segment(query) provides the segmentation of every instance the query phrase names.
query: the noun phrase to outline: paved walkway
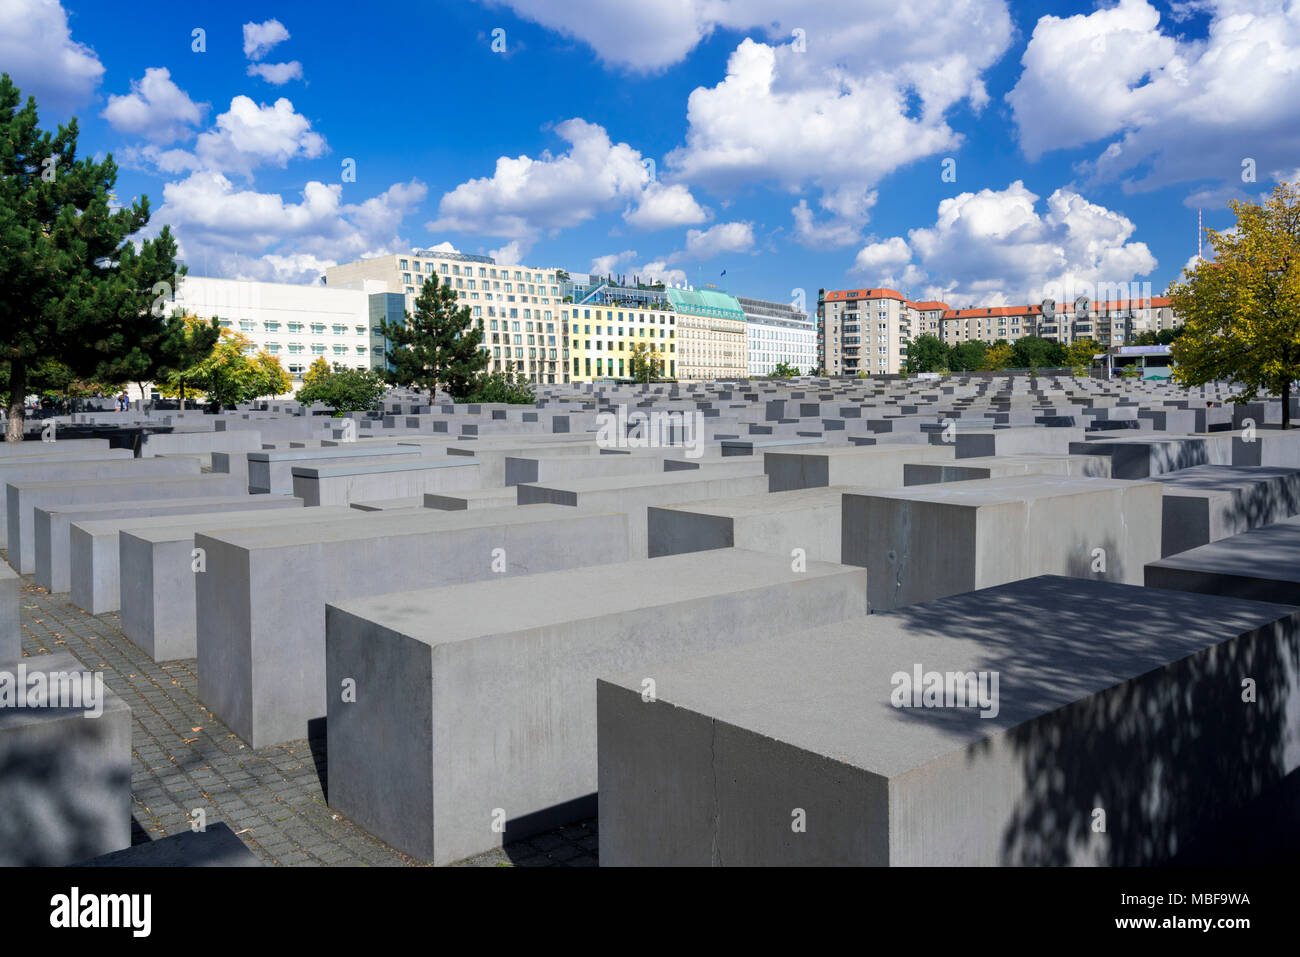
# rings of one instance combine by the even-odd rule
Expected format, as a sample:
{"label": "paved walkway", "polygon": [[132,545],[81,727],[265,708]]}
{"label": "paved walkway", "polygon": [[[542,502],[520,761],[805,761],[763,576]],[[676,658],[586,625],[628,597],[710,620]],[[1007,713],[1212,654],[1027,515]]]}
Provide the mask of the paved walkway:
{"label": "paved walkway", "polygon": [[[398,852],[329,808],[321,785],[327,771],[324,741],[304,740],[253,751],[203,706],[198,697],[195,659],[156,664],[121,633],[117,614],[91,616],[70,603],[68,594],[51,594],[22,576],[22,645],[25,656],[70,651],[89,670],[103,671],[105,684],[131,706],[134,721],[132,791],[134,844],[180,833],[191,827],[191,813],[202,808],[208,824],[224,821],[266,865],[418,866],[422,863]],[[532,837],[462,863],[468,866],[595,866],[597,862],[597,825],[594,819]]]}

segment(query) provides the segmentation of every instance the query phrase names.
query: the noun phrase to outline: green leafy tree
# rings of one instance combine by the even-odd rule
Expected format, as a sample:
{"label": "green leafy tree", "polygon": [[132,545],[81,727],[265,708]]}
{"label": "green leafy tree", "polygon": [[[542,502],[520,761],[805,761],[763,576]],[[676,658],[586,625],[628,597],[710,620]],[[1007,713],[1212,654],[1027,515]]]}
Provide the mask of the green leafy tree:
{"label": "green leafy tree", "polygon": [[327,367],[322,374],[314,361],[304,378],[304,386],[294,395],[297,401],[305,404],[319,402],[334,410],[336,415],[376,409],[387,388],[383,377],[378,371],[369,369],[347,368],[337,364],[331,369]]}
{"label": "green leafy tree", "polygon": [[[219,340],[208,355],[191,367],[180,372],[177,377],[204,394],[209,401],[224,407],[250,401],[259,397],[283,395],[292,389],[292,380],[277,358],[263,351],[250,353],[253,343],[247,337],[222,327]],[[174,382],[168,390],[174,389]]]}
{"label": "green leafy tree", "polygon": [[981,340],[969,340],[952,347],[949,358],[949,366],[954,371],[967,372],[979,370],[984,366],[989,345]]}
{"label": "green leafy tree", "polygon": [[302,379],[304,387],[310,387],[321,379],[331,374],[333,370],[324,356],[318,356],[313,360],[304,374]]}
{"label": "green leafy tree", "polygon": [[906,362],[909,374],[935,372],[949,363],[949,349],[938,337],[928,334],[921,334],[909,343],[906,354]]}
{"label": "green leafy tree", "polygon": [[1065,349],[1058,342],[1035,336],[1023,336],[1012,345],[1012,364],[1014,368],[1027,368],[1034,370],[1044,367],[1059,367],[1065,363]]}
{"label": "green leafy tree", "polygon": [[100,161],[77,157],[78,124],[75,118],[54,133],[40,130],[35,99],[29,97],[23,107],[20,92],[7,74],[0,75],[0,290],[0,356],[8,370],[8,404],[7,441],[22,441],[25,399],[33,366],[54,357],[79,378],[117,377],[111,369],[159,332],[163,316],[162,303],[171,295],[179,274],[175,242],[167,226],[137,248],[129,239],[149,223],[148,199],[113,210],[110,198],[118,170],[110,154]]}
{"label": "green leafy tree", "polygon": [[1242,387],[1233,402],[1253,401],[1261,392],[1281,397],[1283,428],[1290,428],[1290,398],[1293,384],[1300,376],[1300,184],[1280,183],[1263,204],[1233,200],[1229,205],[1238,218],[1232,231],[1205,230],[1213,251],[1213,260],[1200,262],[1169,289],[1174,311],[1183,318],[1183,332],[1172,345],[1174,379],[1184,385],[1198,385],[1217,380],[1230,380]]}
{"label": "green leafy tree", "polygon": [[783,361],[776,365],[771,375],[772,378],[781,378],[781,379],[798,377],[800,374],[798,368]]}
{"label": "green leafy tree", "polygon": [[648,383],[662,375],[663,361],[655,348],[644,343],[638,343],[633,346],[630,361],[630,370],[632,378],[637,382]]}
{"label": "green leafy tree", "polygon": [[1105,351],[1101,345],[1091,338],[1077,339],[1066,348],[1066,363],[1074,369],[1081,368],[1090,369],[1093,356]]}
{"label": "green leafy tree", "polygon": [[408,313],[404,323],[381,322],[382,335],[388,340],[388,381],[396,385],[428,389],[431,396],[438,387],[444,387],[453,398],[461,400],[469,394],[477,374],[485,370],[490,360],[485,350],[479,348],[483,338],[483,330],[474,325],[470,307],[459,305],[455,291],[435,274],[427,278],[416,301],[414,317]]}
{"label": "green leafy tree", "polygon": [[985,353],[982,369],[994,371],[1011,368],[1013,360],[1013,350],[1011,345],[1004,340],[998,340]]}
{"label": "green leafy tree", "polygon": [[534,404],[537,400],[532,385],[521,372],[509,373],[495,372],[483,374],[477,377],[466,401],[480,403]]}
{"label": "green leafy tree", "polygon": [[209,354],[219,338],[219,320],[215,317],[207,321],[182,314],[175,314],[165,318],[156,330],[141,340],[134,349],[107,364],[105,373],[122,381],[134,381],[144,397],[149,382],[159,385],[170,381],[175,384],[174,392],[179,396],[181,409],[185,408],[187,383],[180,374]]}

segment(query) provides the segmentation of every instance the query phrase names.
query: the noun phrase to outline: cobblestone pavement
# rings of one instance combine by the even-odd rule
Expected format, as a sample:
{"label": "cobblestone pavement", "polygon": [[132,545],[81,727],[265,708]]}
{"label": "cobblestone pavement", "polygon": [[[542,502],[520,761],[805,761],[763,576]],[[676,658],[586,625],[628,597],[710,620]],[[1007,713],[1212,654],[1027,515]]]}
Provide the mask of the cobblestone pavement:
{"label": "cobblestone pavement", "polygon": [[[191,812],[202,808],[207,824],[224,821],[266,865],[420,866],[328,807],[322,787],[326,766],[323,740],[304,740],[254,751],[199,702],[195,659],[156,664],[120,632],[118,615],[91,616],[70,603],[67,593],[53,594],[35,585],[31,576],[22,576],[22,647],[25,656],[70,651],[88,670],[104,672],[104,684],[130,704],[134,723],[132,790],[133,844],[180,833],[191,827]],[[595,866],[597,862],[597,823],[592,819],[509,844],[503,849],[463,861],[464,866]]]}

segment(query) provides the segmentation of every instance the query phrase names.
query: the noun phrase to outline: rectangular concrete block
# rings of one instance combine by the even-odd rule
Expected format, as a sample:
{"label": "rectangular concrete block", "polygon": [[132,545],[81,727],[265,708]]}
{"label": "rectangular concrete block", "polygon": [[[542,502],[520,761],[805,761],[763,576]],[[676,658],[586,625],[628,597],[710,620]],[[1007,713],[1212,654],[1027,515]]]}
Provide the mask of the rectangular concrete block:
{"label": "rectangular concrete block", "polygon": [[[206,555],[194,555],[197,533],[217,534],[233,528],[275,528],[296,524],[354,520],[353,509],[327,506],[315,509],[285,507],[253,516],[176,516],[119,526],[117,553],[119,571],[120,621],[121,631],[156,662],[197,657],[196,578],[206,572]],[[290,506],[299,500],[285,499]]]}
{"label": "rectangular concrete block", "polygon": [[1020,453],[994,456],[961,458],[951,463],[909,463],[904,465],[904,485],[908,486],[1033,474],[1090,477],[1110,477],[1110,459],[1104,456],[1093,456]]}
{"label": "rectangular concrete block", "polygon": [[[672,662],[655,669],[657,700],[651,706],[640,699],[641,669],[626,669],[597,681],[601,866],[966,866],[1159,865],[1253,797],[1280,782],[1299,765],[1300,609],[1060,577],[1042,577]],[[1259,702],[1242,706],[1241,676],[1259,680]],[[917,675],[933,694],[911,694]],[[1103,811],[1105,831],[1093,826]]]}
{"label": "rectangular concrete block", "polygon": [[1050,476],[1024,476],[920,486],[870,493],[846,493],[843,507],[842,562],[867,568],[870,607],[877,612],[1045,574],[1059,574],[1141,584],[1144,566],[1159,557],[1161,487],[1158,483]]}
{"label": "rectangular concrete block", "polygon": [[729,547],[786,555],[791,561],[810,560],[838,563],[842,556],[841,539],[843,492],[865,490],[855,487],[832,486],[824,488],[802,489],[671,505],[650,507],[647,514],[649,558]]}
{"label": "rectangular concrete block", "polygon": [[207,825],[204,831],[187,831],[149,841],[78,863],[77,867],[257,867],[262,863],[224,821]]}
{"label": "rectangular concrete block", "polygon": [[1144,581],[1150,587],[1245,599],[1300,605],[1300,518],[1290,518],[1153,561],[1146,566]]}
{"label": "rectangular concrete block", "polygon": [[[731,550],[641,561],[334,603],[329,607],[326,682],[333,688],[350,676],[358,687],[355,703],[329,698],[330,804],[353,821],[405,853],[444,865],[529,833],[593,813],[596,784],[595,676],[611,669],[629,669],[653,680],[662,664],[684,654],[746,643],[808,624],[859,615],[864,611],[862,570],[815,562],[797,573],[783,556]],[[494,815],[505,816],[504,833],[492,829]]]}
{"label": "rectangular concrete block", "polygon": [[1154,478],[1163,486],[1162,558],[1295,515],[1300,511],[1300,470],[1264,467],[1198,466]]}
{"label": "rectangular concrete block", "polygon": [[[100,681],[98,693],[85,667],[70,654],[56,654],[0,664],[0,695],[7,687],[11,702],[0,708],[0,866],[63,866],[131,845],[131,708]],[[82,707],[16,707],[11,704],[17,687],[29,697],[38,679],[50,696],[39,699],[51,704],[75,704]],[[60,697],[60,688],[71,694],[75,686],[77,698]],[[94,700],[102,711],[94,717]]]}
{"label": "rectangular concrete block", "polygon": [[[194,474],[199,471],[197,463],[148,464],[143,471],[128,449],[115,449],[101,452],[70,452],[55,455],[10,457],[0,458],[0,483],[47,480],[63,480],[79,478],[100,478],[133,474]],[[8,517],[7,512],[0,520],[0,546],[8,542]]]}
{"label": "rectangular concrete block", "polygon": [[626,561],[629,548],[624,517],[617,515],[577,514],[571,509],[541,506],[524,509],[449,512],[430,509],[407,512],[353,513],[358,517],[306,525],[197,534],[194,545],[205,550],[208,571],[196,579],[197,649],[200,699],[254,748],[307,737],[309,725],[325,716],[325,603],[353,596],[380,595],[412,588]]}
{"label": "rectangular concrete block", "polygon": [[293,494],[303,499],[308,506],[346,505],[350,502],[420,496],[426,493],[480,488],[479,462],[471,458],[419,458],[413,462],[316,467],[293,467]]}
{"label": "rectangular concrete block", "polygon": [[423,451],[418,446],[372,445],[367,442],[352,442],[333,448],[262,451],[249,452],[247,456],[249,491],[256,494],[291,494],[293,490],[293,469],[299,467],[327,467],[419,459]]}
{"label": "rectangular concrete block", "polygon": [[951,462],[956,454],[952,445],[921,445],[907,444],[886,446],[852,446],[797,453],[769,452],[764,455],[765,468],[769,481],[769,492],[836,485],[883,488],[900,487],[904,484],[904,467],[910,463],[932,463]]}
{"label": "rectangular concrete block", "polygon": [[[11,563],[16,553],[18,560],[16,566],[22,575],[35,572],[35,550],[34,509],[63,505],[223,496],[242,494],[247,492],[238,476],[226,474],[195,474],[170,474],[102,479],[9,483],[6,487],[10,534],[9,553]],[[198,470],[194,460],[176,459],[154,459],[136,465],[151,467],[181,465]]]}
{"label": "rectangular concrete block", "polygon": [[245,511],[226,510],[144,518],[128,517],[72,523],[69,532],[69,549],[70,587],[72,603],[90,614],[98,615],[119,610],[121,606],[120,532],[124,529],[143,529],[187,523],[203,527],[220,528],[267,524],[271,520],[270,511],[288,510],[301,513],[302,500],[276,496],[275,501],[279,509],[258,509],[256,515],[250,515]]}
{"label": "rectangular concrete block", "polygon": [[767,485],[766,477],[752,469],[748,474],[717,474],[708,469],[702,469],[613,478],[578,479],[562,483],[516,485],[518,505],[528,505],[541,503],[572,506],[583,510],[623,513],[627,518],[632,554],[636,558],[648,558],[647,509],[652,506],[761,493]]}
{"label": "rectangular concrete block", "polygon": [[94,505],[70,505],[35,509],[35,578],[37,584],[53,592],[68,592],[71,587],[70,527],[74,522],[95,521],[119,518],[139,518],[209,512],[274,509],[283,508],[286,503],[267,496],[238,495],[152,501],[113,502]]}
{"label": "rectangular concrete block", "polygon": [[21,579],[7,562],[0,561],[0,668],[21,658]]}

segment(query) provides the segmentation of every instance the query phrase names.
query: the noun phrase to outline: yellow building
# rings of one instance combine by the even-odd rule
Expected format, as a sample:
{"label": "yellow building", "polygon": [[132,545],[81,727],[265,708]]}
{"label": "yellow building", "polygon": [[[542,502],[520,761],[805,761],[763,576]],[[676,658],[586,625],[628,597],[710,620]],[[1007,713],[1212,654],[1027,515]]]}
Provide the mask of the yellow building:
{"label": "yellow building", "polygon": [[611,296],[602,295],[581,303],[562,305],[560,309],[562,321],[566,323],[570,359],[569,382],[588,382],[598,379],[632,379],[632,350],[639,344],[646,346],[660,362],[660,378],[677,378],[677,316],[666,302],[619,303]]}

